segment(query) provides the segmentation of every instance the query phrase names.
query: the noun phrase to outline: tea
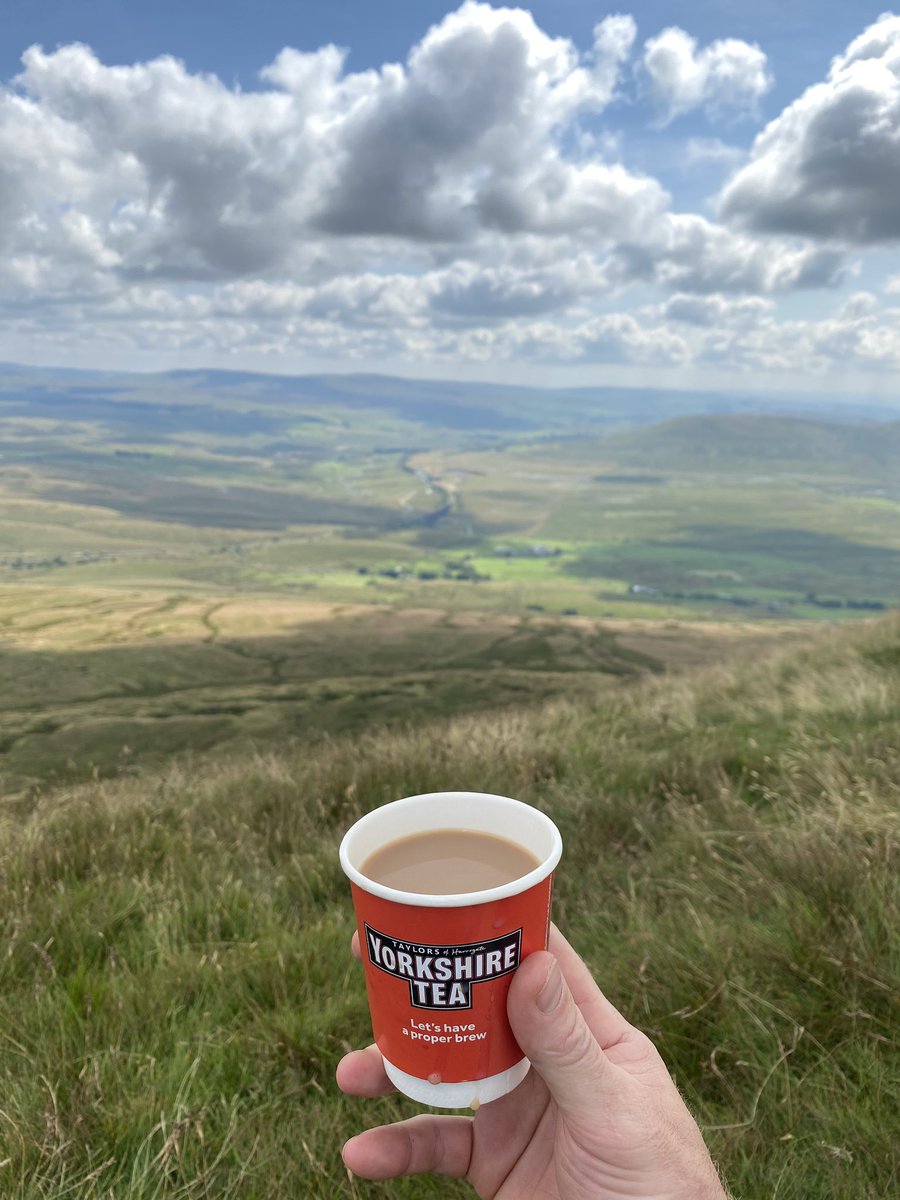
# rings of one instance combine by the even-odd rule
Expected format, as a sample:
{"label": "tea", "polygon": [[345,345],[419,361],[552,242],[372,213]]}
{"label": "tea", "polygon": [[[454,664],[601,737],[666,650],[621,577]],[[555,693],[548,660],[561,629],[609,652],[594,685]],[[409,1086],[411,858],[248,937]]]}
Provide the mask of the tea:
{"label": "tea", "polygon": [[398,890],[431,895],[449,895],[476,892],[508,884],[535,870],[541,864],[538,857],[518,844],[500,836],[471,830],[449,828],[416,833],[388,843],[367,857],[358,870],[370,880]]}

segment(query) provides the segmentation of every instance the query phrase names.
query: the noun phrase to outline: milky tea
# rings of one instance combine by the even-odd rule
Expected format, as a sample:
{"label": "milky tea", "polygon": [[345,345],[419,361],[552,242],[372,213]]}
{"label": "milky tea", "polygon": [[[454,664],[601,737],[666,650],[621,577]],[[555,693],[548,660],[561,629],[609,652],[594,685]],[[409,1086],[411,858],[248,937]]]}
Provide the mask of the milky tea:
{"label": "milky tea", "polygon": [[470,830],[449,828],[423,832],[396,839],[369,856],[360,866],[361,873],[375,882],[401,891],[433,895],[450,895],[476,892],[510,883],[528,874],[541,864],[538,856],[504,837]]}

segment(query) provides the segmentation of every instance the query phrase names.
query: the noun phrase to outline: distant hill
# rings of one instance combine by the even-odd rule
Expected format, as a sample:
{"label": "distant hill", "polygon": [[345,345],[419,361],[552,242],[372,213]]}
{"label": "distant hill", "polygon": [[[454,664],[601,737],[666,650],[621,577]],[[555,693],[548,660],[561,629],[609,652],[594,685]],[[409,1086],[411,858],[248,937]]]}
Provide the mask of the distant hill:
{"label": "distant hill", "polygon": [[617,463],[671,470],[738,470],[765,473],[767,469],[813,468],[831,473],[863,474],[873,471],[900,476],[900,421],[851,425],[800,418],[746,413],[685,416],[651,426],[612,435],[601,444],[602,451],[611,455]]}
{"label": "distant hill", "polygon": [[445,429],[458,433],[504,437],[624,429],[697,414],[768,413],[806,414],[813,410],[834,420],[861,421],[900,415],[900,410],[824,397],[811,398],[731,392],[619,387],[541,388],[480,382],[416,379],[374,374],[285,375],[215,369],[177,370],[157,374],[36,368],[0,362],[0,414],[58,418],[63,407],[69,420],[88,402],[93,403],[93,419],[106,419],[108,406],[138,409],[142,423],[153,424],[148,406],[176,407],[183,418],[192,419],[186,409],[240,410],[244,416],[281,414],[286,421],[311,411],[341,413],[353,424],[359,416],[382,413],[411,430]]}

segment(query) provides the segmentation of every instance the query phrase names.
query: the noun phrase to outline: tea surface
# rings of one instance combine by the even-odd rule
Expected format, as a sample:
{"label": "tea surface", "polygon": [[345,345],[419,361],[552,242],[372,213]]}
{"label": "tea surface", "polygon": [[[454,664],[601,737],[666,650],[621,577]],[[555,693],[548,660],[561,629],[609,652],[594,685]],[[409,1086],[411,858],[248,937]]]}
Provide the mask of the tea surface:
{"label": "tea surface", "polygon": [[537,856],[516,843],[505,838],[480,832],[449,828],[414,834],[389,843],[369,856],[360,867],[361,873],[373,881],[399,890],[432,895],[468,893],[504,885],[522,877],[536,868],[540,862]]}

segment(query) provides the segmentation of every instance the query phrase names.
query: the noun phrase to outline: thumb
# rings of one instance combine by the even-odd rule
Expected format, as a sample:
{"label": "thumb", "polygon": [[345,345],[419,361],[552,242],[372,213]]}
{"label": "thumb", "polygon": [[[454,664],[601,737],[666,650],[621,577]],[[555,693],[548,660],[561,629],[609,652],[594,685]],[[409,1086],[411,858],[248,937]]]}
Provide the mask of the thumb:
{"label": "thumb", "polygon": [[515,974],[508,997],[508,1016],[515,1036],[522,1050],[545,1081],[558,1107],[572,1117],[583,1117],[595,1112],[601,1089],[611,1086],[615,1076],[615,1068],[607,1059],[576,1004],[556,959],[548,952],[537,952],[527,958]]}

